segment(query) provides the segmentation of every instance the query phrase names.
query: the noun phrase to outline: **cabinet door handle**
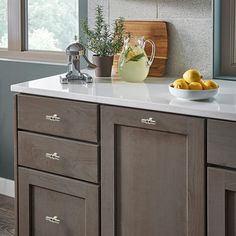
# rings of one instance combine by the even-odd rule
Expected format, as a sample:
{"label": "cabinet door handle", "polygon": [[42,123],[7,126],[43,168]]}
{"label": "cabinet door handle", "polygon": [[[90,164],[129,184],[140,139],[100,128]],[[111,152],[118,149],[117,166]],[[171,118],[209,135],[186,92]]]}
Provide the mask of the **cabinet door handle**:
{"label": "cabinet door handle", "polygon": [[60,224],[60,221],[57,216],[52,217],[48,216],[46,216],[45,219],[47,221],[54,224]]}
{"label": "cabinet door handle", "polygon": [[149,125],[156,125],[157,122],[151,117],[146,119],[144,118],[145,119],[141,119],[141,123]]}
{"label": "cabinet door handle", "polygon": [[46,120],[54,122],[58,122],[62,119],[56,114],[52,115],[47,115],[45,116]]}
{"label": "cabinet door handle", "polygon": [[52,160],[57,160],[58,161],[62,158],[56,153],[47,153],[46,152],[45,157]]}

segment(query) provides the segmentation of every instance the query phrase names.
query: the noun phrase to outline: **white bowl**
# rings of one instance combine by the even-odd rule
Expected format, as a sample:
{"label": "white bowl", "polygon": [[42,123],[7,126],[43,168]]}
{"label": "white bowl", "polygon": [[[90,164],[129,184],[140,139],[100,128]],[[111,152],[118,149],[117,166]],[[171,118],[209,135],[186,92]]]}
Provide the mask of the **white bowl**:
{"label": "white bowl", "polygon": [[215,89],[205,90],[188,90],[178,89],[174,88],[172,84],[169,85],[169,90],[172,95],[178,98],[184,99],[187,100],[203,100],[211,98],[217,95],[219,91],[219,88]]}

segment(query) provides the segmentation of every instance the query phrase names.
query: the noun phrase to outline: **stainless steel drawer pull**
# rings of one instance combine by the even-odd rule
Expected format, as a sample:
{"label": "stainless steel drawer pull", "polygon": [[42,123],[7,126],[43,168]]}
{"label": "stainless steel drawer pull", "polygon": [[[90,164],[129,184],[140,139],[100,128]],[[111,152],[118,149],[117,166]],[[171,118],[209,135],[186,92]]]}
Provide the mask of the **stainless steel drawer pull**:
{"label": "stainless steel drawer pull", "polygon": [[62,119],[56,114],[52,115],[46,115],[45,119],[46,117],[46,121],[47,120],[55,122],[58,122]]}
{"label": "stainless steel drawer pull", "polygon": [[59,161],[61,157],[56,153],[47,153],[46,152],[45,157],[52,160],[58,160]]}
{"label": "stainless steel drawer pull", "polygon": [[60,221],[57,216],[52,217],[48,216],[47,217],[46,215],[45,220],[51,223],[58,224],[60,224]]}
{"label": "stainless steel drawer pull", "polygon": [[154,118],[151,117],[147,119],[141,119],[141,123],[149,125],[156,125],[156,121],[152,119]]}

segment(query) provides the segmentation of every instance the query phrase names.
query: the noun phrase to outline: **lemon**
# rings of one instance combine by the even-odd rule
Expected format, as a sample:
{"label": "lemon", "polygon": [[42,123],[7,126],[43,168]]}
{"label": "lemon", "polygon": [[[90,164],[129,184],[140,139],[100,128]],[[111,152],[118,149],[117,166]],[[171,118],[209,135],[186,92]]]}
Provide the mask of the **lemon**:
{"label": "lemon", "polygon": [[133,51],[135,55],[135,56],[140,54],[143,53],[143,49],[139,47],[135,47],[134,46]]}
{"label": "lemon", "polygon": [[132,50],[128,52],[127,57],[126,56],[127,61],[136,56],[135,52]]}
{"label": "lemon", "polygon": [[201,84],[202,83],[197,82],[193,82],[189,84],[190,91],[191,90],[203,90],[203,88]]}
{"label": "lemon", "polygon": [[202,77],[199,71],[194,69],[189,69],[191,70],[186,71],[183,76],[183,77],[188,84],[189,82],[189,84],[193,82],[201,82],[199,81],[203,78]]}
{"label": "lemon", "polygon": [[177,79],[173,84],[174,88],[179,89],[189,89],[189,87],[185,80],[183,79]]}
{"label": "lemon", "polygon": [[206,86],[210,89],[215,89],[219,88],[219,86],[215,81],[211,80],[206,80],[208,81],[205,81]]}
{"label": "lemon", "polygon": [[128,61],[137,56],[143,53],[143,50],[139,47],[135,47],[133,48],[129,48],[126,56],[127,61]]}
{"label": "lemon", "polygon": [[207,85],[206,85],[205,81],[202,79],[201,78],[200,83],[202,86],[203,90],[208,90],[211,88]]}

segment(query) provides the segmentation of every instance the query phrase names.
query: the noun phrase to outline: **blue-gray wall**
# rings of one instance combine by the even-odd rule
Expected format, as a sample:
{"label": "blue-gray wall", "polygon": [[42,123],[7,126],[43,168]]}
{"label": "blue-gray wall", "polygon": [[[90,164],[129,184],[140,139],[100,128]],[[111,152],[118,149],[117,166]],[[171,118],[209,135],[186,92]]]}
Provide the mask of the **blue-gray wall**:
{"label": "blue-gray wall", "polygon": [[36,63],[17,62],[7,61],[0,61],[0,177],[11,179],[13,179],[13,116],[13,98],[14,94],[10,92],[10,85],[13,84],[35,79],[48,76],[62,73],[66,72],[66,66],[47,65]]}
{"label": "blue-gray wall", "polygon": [[[0,177],[11,179],[14,179],[13,172],[13,111],[13,95],[10,91],[10,85],[13,84],[44,77],[58,74],[65,73],[67,69],[65,66],[60,66],[44,64],[22,62],[4,61],[0,59]],[[83,34],[81,31],[81,23],[87,18],[88,14],[88,0],[79,0],[79,13],[80,35],[83,36]],[[82,61],[82,67],[86,64]],[[93,3],[93,7],[97,6]]]}

